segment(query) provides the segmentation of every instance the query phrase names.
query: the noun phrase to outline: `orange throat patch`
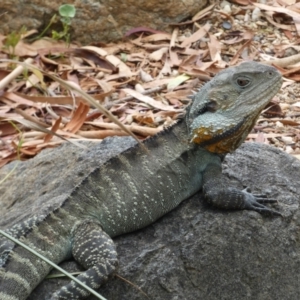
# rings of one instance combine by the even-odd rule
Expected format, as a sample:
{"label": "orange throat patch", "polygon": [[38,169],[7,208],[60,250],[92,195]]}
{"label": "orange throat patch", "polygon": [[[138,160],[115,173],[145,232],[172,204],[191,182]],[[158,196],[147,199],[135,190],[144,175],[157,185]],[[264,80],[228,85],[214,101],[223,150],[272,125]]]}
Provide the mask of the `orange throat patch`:
{"label": "orange throat patch", "polygon": [[252,127],[243,120],[243,121],[236,125],[229,128],[215,130],[211,127],[201,127],[194,130],[191,142],[195,143],[209,151],[213,153],[224,154],[232,152],[237,149],[240,145],[246,138],[248,134]]}

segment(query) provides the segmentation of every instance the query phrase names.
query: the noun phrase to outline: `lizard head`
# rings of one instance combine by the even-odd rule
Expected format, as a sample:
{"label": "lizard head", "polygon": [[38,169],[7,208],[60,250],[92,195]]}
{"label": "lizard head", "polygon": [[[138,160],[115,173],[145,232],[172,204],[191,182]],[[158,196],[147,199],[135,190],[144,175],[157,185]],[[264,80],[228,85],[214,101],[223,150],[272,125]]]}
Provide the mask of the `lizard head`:
{"label": "lizard head", "polygon": [[211,152],[216,153],[225,154],[234,151],[244,141],[254,125],[260,113],[269,101],[273,98],[280,88],[282,83],[282,76],[274,67],[251,61],[243,63],[236,67],[232,67],[220,72],[209,82],[202,87],[195,95],[192,103],[186,117],[187,125],[189,129],[189,138],[190,142],[195,143]]}

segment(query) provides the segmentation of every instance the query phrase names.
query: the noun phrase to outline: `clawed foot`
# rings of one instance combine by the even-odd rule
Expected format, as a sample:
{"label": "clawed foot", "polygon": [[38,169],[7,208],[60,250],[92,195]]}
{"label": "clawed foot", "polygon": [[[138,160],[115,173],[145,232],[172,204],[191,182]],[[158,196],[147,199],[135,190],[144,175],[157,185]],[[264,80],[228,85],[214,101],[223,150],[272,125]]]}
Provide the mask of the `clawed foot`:
{"label": "clawed foot", "polygon": [[253,210],[260,213],[267,213],[276,216],[283,216],[280,212],[270,209],[264,205],[262,204],[271,203],[277,203],[278,201],[274,199],[268,199],[266,195],[262,194],[252,194],[250,188],[246,188],[242,191],[245,197],[245,209],[249,210]]}

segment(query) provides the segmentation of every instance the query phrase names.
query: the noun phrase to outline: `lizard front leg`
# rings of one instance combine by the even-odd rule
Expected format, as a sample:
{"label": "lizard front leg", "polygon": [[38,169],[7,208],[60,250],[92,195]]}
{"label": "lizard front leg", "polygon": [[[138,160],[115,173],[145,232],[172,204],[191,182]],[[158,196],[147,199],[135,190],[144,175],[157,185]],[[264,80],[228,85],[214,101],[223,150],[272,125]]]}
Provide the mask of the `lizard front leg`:
{"label": "lizard front leg", "polygon": [[[102,229],[100,225],[91,221],[86,221],[75,227],[72,249],[73,258],[88,270],[76,277],[81,281],[93,289],[97,289],[115,270],[118,264],[117,253],[113,241]],[[72,281],[70,283],[64,286],[59,290],[54,293],[50,299],[53,300],[58,300],[83,299],[91,294],[76,283]]]}
{"label": "lizard front leg", "polygon": [[266,196],[261,194],[253,194],[249,192],[249,189],[240,190],[233,188],[227,186],[223,177],[221,163],[216,162],[208,165],[203,173],[203,189],[204,195],[208,203],[216,207],[223,209],[230,209],[243,210],[243,209],[256,211],[260,213],[269,213],[269,214],[281,216],[279,212],[270,209],[263,204],[268,203],[276,203],[278,200],[270,199],[266,198]]}

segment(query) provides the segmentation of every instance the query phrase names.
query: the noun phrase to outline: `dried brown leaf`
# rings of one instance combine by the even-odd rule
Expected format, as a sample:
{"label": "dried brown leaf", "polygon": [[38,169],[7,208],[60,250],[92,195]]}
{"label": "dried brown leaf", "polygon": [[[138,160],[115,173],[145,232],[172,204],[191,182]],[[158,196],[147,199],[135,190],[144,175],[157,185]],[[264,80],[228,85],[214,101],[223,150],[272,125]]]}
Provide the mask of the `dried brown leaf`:
{"label": "dried brown leaf", "polygon": [[300,25],[299,23],[300,19],[300,15],[298,12],[291,10],[287,7],[270,6],[265,4],[257,3],[253,3],[253,5],[263,10],[274,12],[284,13],[293,18],[297,31],[298,35],[300,35]]}
{"label": "dried brown leaf", "polygon": [[[72,52],[77,56],[85,59],[92,62],[96,65],[103,69],[104,69],[113,73],[117,73],[117,67],[109,60],[107,54],[106,56],[106,51],[103,51],[103,49],[95,47],[89,46],[90,47],[85,47],[74,49],[72,49]],[[100,53],[105,53],[104,55]]]}
{"label": "dried brown leaf", "polygon": [[89,105],[83,104],[85,103],[80,103],[76,110],[75,111],[72,118],[69,123],[65,126],[64,130],[72,133],[76,133],[81,127],[85,121],[88,113],[89,111]]}
{"label": "dried brown leaf", "polygon": [[169,54],[170,60],[170,64],[172,67],[177,66],[179,66],[181,64],[182,60],[183,59],[180,59],[178,54],[176,54],[178,53],[170,49]]}
{"label": "dried brown leaf", "polygon": [[266,117],[274,118],[275,117],[283,117],[284,115],[281,108],[279,104],[273,101],[269,102],[262,113],[263,116]]}
{"label": "dried brown leaf", "polygon": [[139,124],[143,124],[153,126],[154,124],[154,115],[152,111],[149,111],[145,113],[137,113],[132,115],[133,120],[137,121]]}
{"label": "dried brown leaf", "polygon": [[34,49],[41,55],[51,54],[52,55],[59,55],[70,52],[70,48],[71,49],[78,46],[74,44],[69,44],[64,41],[60,40],[61,41],[51,39],[46,37],[37,40],[30,44],[30,46]]}
{"label": "dried brown leaf", "polygon": [[33,47],[27,43],[26,43],[22,40],[20,40],[17,44],[14,49],[12,47],[6,48],[2,48],[1,52],[2,51],[8,54],[15,53],[13,54],[19,57],[25,57],[23,56],[29,57],[33,57],[37,55],[38,53],[34,47]]}
{"label": "dried brown leaf", "polygon": [[186,47],[199,40],[205,36],[209,31],[211,27],[211,24],[207,23],[204,26],[199,29],[193,34],[189,37],[184,40],[181,44],[180,46],[182,47]]}
{"label": "dried brown leaf", "polygon": [[[66,105],[67,104],[78,104],[81,102],[87,103],[85,99],[81,97],[73,97],[69,96],[63,97],[56,96],[58,97],[46,96],[32,96],[18,93],[14,93],[15,95],[20,96],[25,99],[30,100],[34,103],[34,102],[38,102],[54,104]],[[111,93],[109,92],[107,93],[93,95],[93,98],[97,100],[103,101],[105,97],[109,95]],[[39,107],[38,104],[30,104]]]}
{"label": "dried brown leaf", "polygon": [[149,59],[155,61],[160,61],[165,54],[168,53],[168,49],[170,48],[167,47],[163,47],[149,54]]}
{"label": "dried brown leaf", "polygon": [[244,6],[248,5],[251,5],[252,3],[252,1],[250,0],[231,0],[231,2],[236,3],[240,5],[246,5]]}
{"label": "dried brown leaf", "polygon": [[248,41],[247,41],[241,46],[233,57],[230,63],[231,66],[235,65],[237,62],[242,52],[246,47],[250,46],[250,45],[252,41],[250,38]]}
{"label": "dried brown leaf", "polygon": [[[266,12],[261,14],[268,20],[269,24],[270,23],[278,28],[285,30],[293,31],[295,27],[294,25],[289,25],[279,23],[273,20],[276,19],[276,13]],[[281,15],[280,13],[279,15]]]}
{"label": "dried brown leaf", "polygon": [[149,36],[145,37],[144,36],[141,40],[142,43],[153,42],[163,41],[167,40],[167,41],[171,40],[171,34],[167,33],[156,33],[158,34],[153,34]]}
{"label": "dried brown leaf", "polygon": [[172,71],[171,66],[170,59],[167,58],[165,61],[161,70],[158,77],[160,78],[166,75],[171,75]]}
{"label": "dried brown leaf", "polygon": [[239,43],[244,40],[250,40],[252,39],[254,35],[253,32],[247,31],[246,32],[230,33],[229,36],[233,36],[233,38],[229,40],[225,40],[221,42],[224,44],[230,45],[234,44]]}
{"label": "dried brown leaf", "polygon": [[[263,135],[265,139],[274,138],[282,137],[284,135],[281,133],[264,133]],[[248,136],[249,139],[257,139],[259,134],[261,133],[250,133]]]}
{"label": "dried brown leaf", "polygon": [[17,94],[19,93],[5,92],[2,97],[10,100],[14,102],[15,103],[10,105],[11,108],[15,108],[21,105],[25,105],[37,108],[38,109],[42,108],[40,107],[42,106],[38,103],[34,102],[27,98],[27,95]]}
{"label": "dried brown leaf", "polygon": [[26,82],[26,87],[27,89],[31,87],[36,85],[36,84],[40,83],[40,78],[35,75],[37,74],[31,74],[28,78]]}
{"label": "dried brown leaf", "polygon": [[107,60],[119,70],[119,74],[124,77],[131,77],[133,74],[128,66],[117,57],[113,55],[108,55],[106,58]]}
{"label": "dried brown leaf", "polygon": [[130,95],[136,99],[145,103],[155,108],[163,110],[178,111],[171,106],[167,105],[166,105],[161,102],[154,100],[153,98],[142,94],[130,89],[123,89],[126,93]]}
{"label": "dried brown leaf", "polygon": [[227,64],[226,62],[222,60],[221,56],[221,52],[222,46],[221,44],[215,36],[209,33],[210,42],[208,42],[208,47],[209,49],[212,62],[216,62],[218,66],[219,67],[224,69]]}
{"label": "dried brown leaf", "polygon": [[[50,130],[54,132],[56,132],[59,128],[61,121],[62,120],[60,116],[55,122],[54,124]],[[46,134],[46,136],[44,138],[44,143],[47,143],[52,139],[53,135],[51,134]]]}
{"label": "dried brown leaf", "polygon": [[12,161],[18,160],[19,157],[17,153],[15,152],[13,153],[12,153],[2,158],[1,157],[0,164],[0,168],[5,165]]}
{"label": "dried brown leaf", "polygon": [[6,122],[4,123],[0,123],[0,137],[5,137],[3,136],[11,135],[17,133],[17,131],[15,127],[10,123],[6,123]]}

